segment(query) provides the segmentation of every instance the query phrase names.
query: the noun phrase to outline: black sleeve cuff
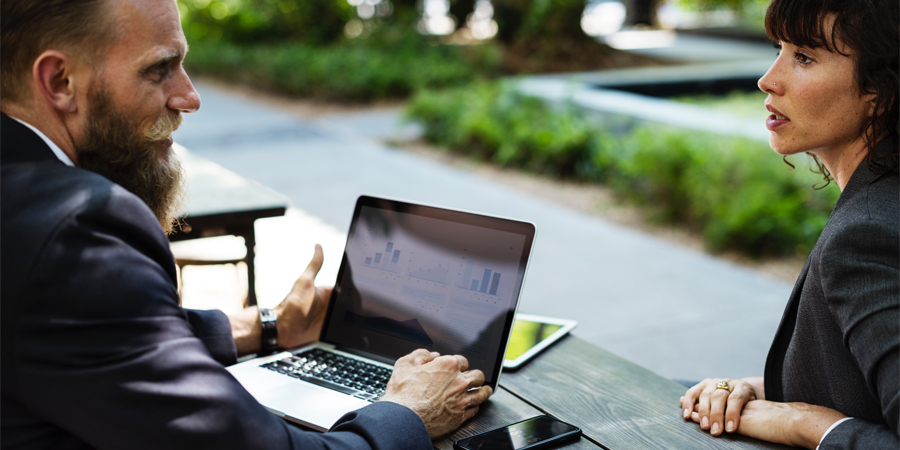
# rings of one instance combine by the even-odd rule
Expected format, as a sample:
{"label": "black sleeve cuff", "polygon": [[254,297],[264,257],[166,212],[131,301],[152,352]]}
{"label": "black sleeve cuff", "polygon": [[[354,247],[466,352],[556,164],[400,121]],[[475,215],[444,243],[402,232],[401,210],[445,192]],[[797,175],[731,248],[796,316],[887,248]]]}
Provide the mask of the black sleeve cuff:
{"label": "black sleeve cuff", "polygon": [[383,401],[374,403],[359,410],[351,412],[343,416],[329,431],[333,432],[350,431],[364,438],[373,449],[408,450],[431,449],[432,444],[426,428],[421,418],[409,408],[392,402]]}
{"label": "black sleeve cuff", "polygon": [[237,353],[229,319],[226,314],[218,310],[185,310],[189,322],[193,329],[195,336],[201,340],[214,359],[225,366],[234,365],[237,361]]}
{"label": "black sleeve cuff", "polygon": [[900,439],[897,434],[885,426],[865,421],[857,418],[853,418],[842,423],[830,431],[820,444],[817,450],[878,449],[893,449],[900,448]]}

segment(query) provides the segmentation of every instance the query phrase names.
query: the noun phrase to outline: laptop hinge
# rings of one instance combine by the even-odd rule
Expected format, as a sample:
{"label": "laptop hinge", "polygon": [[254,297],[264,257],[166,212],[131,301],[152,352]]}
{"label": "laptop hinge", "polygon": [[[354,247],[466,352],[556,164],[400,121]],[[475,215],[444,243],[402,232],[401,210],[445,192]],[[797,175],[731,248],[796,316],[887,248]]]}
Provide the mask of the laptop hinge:
{"label": "laptop hinge", "polygon": [[396,359],[386,357],[355,348],[347,346],[341,345],[335,345],[335,349],[363,357],[369,359],[383,363],[389,365],[393,365],[396,361]]}

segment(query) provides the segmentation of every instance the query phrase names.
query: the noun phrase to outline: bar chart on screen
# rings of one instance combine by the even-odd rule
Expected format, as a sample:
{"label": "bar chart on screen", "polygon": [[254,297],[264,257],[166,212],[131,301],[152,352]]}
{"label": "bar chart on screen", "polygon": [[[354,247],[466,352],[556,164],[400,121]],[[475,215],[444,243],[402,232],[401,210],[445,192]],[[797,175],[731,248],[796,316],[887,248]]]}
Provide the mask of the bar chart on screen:
{"label": "bar chart on screen", "polygon": [[389,272],[398,273],[398,264],[400,260],[401,250],[394,247],[394,243],[392,241],[388,241],[384,252],[376,252],[371,256],[364,256],[363,265],[373,268],[384,270]]}
{"label": "bar chart on screen", "polygon": [[463,289],[490,295],[497,296],[502,274],[492,268],[478,267],[471,261],[467,261],[460,265],[460,272],[458,275],[458,280],[457,287]]}

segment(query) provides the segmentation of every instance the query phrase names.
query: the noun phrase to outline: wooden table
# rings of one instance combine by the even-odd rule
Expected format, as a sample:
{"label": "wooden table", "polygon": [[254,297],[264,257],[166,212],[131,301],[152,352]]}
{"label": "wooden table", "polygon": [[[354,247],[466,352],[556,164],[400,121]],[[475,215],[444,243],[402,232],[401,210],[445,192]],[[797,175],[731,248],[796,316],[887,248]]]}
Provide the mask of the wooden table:
{"label": "wooden table", "polygon": [[433,443],[436,449],[451,450],[453,441],[541,414],[548,414],[582,428],[583,436],[580,440],[559,448],[570,449],[787,449],[787,447],[729,434],[714,438],[693,422],[682,420],[679,400],[686,390],[683,386],[578,338],[569,336],[546,351],[517,372],[503,374],[499,389],[477,415],[451,436]]}
{"label": "wooden table", "polygon": [[189,201],[184,219],[188,226],[168,237],[173,241],[228,235],[243,237],[246,248],[245,262],[248,270],[248,305],[257,305],[255,286],[255,238],[254,223],[257,219],[284,215],[288,204],[287,198],[280,194],[255,182],[244,178],[216,164],[189,151],[176,143],[173,148],[182,161],[188,179]]}

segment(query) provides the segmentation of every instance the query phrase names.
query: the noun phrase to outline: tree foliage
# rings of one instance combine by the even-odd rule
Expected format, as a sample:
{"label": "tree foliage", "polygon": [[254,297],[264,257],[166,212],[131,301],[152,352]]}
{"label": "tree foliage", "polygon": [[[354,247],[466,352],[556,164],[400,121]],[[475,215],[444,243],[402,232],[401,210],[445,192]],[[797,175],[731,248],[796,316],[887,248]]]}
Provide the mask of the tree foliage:
{"label": "tree foliage", "polygon": [[592,39],[585,35],[580,26],[582,16],[585,6],[585,0],[493,0],[494,17],[499,27],[498,38],[506,44],[543,39],[548,40],[562,40],[567,41]]}
{"label": "tree foliage", "polygon": [[336,41],[342,36],[346,23],[354,17],[353,7],[345,0],[178,0],[186,35],[189,40],[198,39],[220,40],[238,43],[301,41],[312,44],[324,44]]}

